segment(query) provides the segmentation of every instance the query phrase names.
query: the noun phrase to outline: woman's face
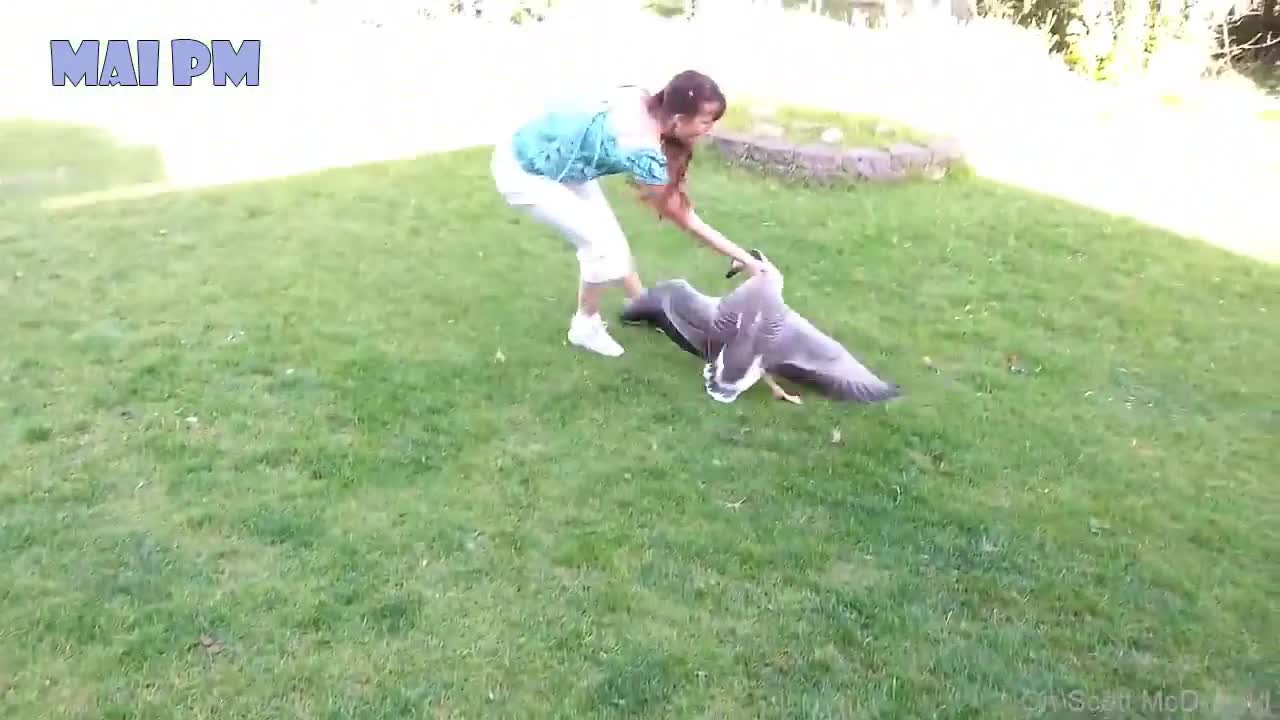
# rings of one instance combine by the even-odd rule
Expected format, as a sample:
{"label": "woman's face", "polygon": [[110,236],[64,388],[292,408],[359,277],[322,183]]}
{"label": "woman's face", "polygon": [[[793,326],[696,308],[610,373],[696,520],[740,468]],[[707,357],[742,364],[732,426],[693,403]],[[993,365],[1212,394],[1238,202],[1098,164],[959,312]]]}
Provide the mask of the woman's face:
{"label": "woman's face", "polygon": [[690,144],[709,133],[714,129],[716,122],[716,115],[720,108],[718,104],[714,102],[704,103],[697,116],[677,115],[674,119],[671,135],[685,143]]}

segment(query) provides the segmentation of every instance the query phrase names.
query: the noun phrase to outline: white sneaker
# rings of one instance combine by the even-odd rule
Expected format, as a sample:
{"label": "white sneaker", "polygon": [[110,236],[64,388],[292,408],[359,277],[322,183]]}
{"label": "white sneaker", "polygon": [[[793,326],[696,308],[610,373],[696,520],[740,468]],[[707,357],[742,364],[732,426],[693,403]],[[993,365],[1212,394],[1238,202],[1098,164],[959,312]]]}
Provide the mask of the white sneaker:
{"label": "white sneaker", "polygon": [[605,356],[616,357],[624,353],[624,348],[612,338],[606,328],[606,324],[598,314],[590,318],[576,314],[573,318],[567,335],[569,342]]}

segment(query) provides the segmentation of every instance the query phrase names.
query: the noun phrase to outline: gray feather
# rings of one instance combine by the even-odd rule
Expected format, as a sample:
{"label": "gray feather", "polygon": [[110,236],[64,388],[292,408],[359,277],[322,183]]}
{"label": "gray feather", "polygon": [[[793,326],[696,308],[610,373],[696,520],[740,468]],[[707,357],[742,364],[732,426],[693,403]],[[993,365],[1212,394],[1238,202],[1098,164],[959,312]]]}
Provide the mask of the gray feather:
{"label": "gray feather", "polygon": [[644,322],[658,327],[681,348],[704,359],[704,388],[711,397],[722,402],[730,402],[760,379],[764,372],[810,386],[829,399],[867,403],[884,401],[900,395],[899,387],[876,376],[843,346],[786,305],[782,295],[782,276],[772,272],[749,278],[722,299],[703,294],[683,279],[660,281],[627,306],[623,313],[624,322]]}

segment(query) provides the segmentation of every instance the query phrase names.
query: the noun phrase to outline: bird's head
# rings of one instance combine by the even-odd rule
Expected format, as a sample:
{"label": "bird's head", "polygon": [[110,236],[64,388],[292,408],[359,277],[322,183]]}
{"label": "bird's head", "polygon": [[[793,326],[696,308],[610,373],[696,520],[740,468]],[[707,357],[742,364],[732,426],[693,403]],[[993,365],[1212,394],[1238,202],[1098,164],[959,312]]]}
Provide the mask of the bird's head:
{"label": "bird's head", "polygon": [[[744,269],[744,264],[735,258],[731,258],[730,266],[725,276],[726,279],[732,278]],[[757,249],[753,248],[747,253],[757,260],[762,262],[768,264],[767,258]]]}

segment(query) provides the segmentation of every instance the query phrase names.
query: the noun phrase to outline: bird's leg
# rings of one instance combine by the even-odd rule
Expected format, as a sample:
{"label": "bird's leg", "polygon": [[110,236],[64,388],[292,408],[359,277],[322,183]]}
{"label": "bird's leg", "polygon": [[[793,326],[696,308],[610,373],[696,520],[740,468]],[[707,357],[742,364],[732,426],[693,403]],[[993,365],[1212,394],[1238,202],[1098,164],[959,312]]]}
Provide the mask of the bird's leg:
{"label": "bird's leg", "polygon": [[803,403],[799,396],[787,393],[769,373],[764,373],[763,378],[771,390],[774,398],[787,401],[798,405]]}

